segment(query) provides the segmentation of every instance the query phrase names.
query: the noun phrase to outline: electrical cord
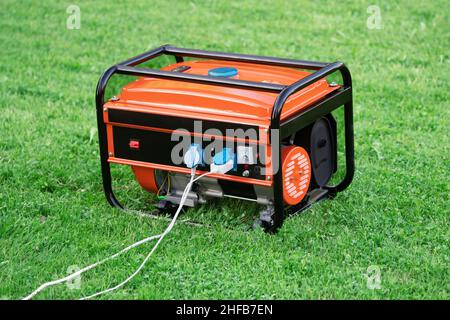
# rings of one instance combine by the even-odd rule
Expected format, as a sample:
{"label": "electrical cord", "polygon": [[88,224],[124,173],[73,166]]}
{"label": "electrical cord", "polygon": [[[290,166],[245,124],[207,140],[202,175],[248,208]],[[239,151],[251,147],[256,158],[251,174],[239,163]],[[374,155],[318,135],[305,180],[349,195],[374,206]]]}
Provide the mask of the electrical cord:
{"label": "electrical cord", "polygon": [[166,194],[170,193],[171,182],[170,181],[170,175],[171,174],[167,173],[165,178],[164,180],[158,189],[157,193],[156,195],[158,199],[163,199],[166,197],[164,196],[160,196],[160,192],[161,192],[163,188],[166,184],[167,182],[167,187]]}
{"label": "electrical cord", "polygon": [[79,276],[83,273],[92,269],[108,261],[116,258],[120,255],[140,245],[155,239],[160,238],[161,234],[155,235],[141,240],[125,248],[113,255],[97,262],[86,267],[63,278],[48,282],[43,284],[30,294],[21,300],[29,300],[42,291],[48,287],[56,285],[64,282],[69,281]]}
{"label": "electrical cord", "polygon": [[63,278],[48,282],[43,284],[30,294],[21,300],[29,300],[31,299],[40,292],[48,287],[68,281],[75,278],[85,272],[92,269],[105,262],[115,258],[131,249],[136,247],[151,240],[158,239],[157,243],[154,246],[139,267],[126,279],[117,285],[108,289],[96,293],[82,298],[79,300],[86,300],[115,290],[123,286],[132,279],[140,272],[163,239],[172,229],[185,202],[194,182],[207,175],[214,173],[215,172],[207,172],[195,178],[196,167],[193,167],[191,171],[191,177],[189,182],[186,186],[179,203],[176,213],[168,226],[163,233],[145,238],[123,249],[117,253],[111,256],[93,264]]}
{"label": "electrical cord", "polygon": [[182,209],[194,182],[207,175],[208,175],[214,172],[208,172],[201,175],[194,179],[195,175],[195,166],[191,172],[191,177],[189,182],[186,186],[181,198],[180,203],[174,216],[172,220],[164,232],[163,232],[154,246],[138,268],[126,279],[117,285],[113,287],[82,298],[79,300],[85,300],[90,299],[95,297],[115,290],[123,286],[132,279],[140,272],[159,245],[163,239],[172,229],[175,224],[176,220]]}

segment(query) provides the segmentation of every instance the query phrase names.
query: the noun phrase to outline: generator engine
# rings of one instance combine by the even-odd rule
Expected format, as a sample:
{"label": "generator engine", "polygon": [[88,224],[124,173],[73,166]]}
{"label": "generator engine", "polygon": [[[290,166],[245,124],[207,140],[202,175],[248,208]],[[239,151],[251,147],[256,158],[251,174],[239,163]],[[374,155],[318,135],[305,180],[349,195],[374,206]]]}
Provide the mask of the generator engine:
{"label": "generator engine", "polygon": [[[163,211],[179,204],[193,167],[197,174],[211,173],[196,182],[188,194],[184,204],[191,207],[207,203],[210,199],[227,197],[257,202],[262,208],[257,224],[269,231],[275,231],[281,226],[286,215],[302,211],[318,200],[333,197],[348,186],[352,180],[354,168],[352,98],[350,73],[342,62],[328,63],[186,49],[165,45],[113,66],[104,72],[97,87],[96,100],[103,182],[106,197],[111,205],[122,208],[112,189],[110,163],[129,165],[141,187],[159,197],[158,207]],[[338,168],[337,123],[331,112],[342,106],[344,108],[345,156],[345,177],[337,185],[328,185]],[[119,94],[105,101],[105,90],[109,80],[115,73],[138,77],[122,87]],[[143,68],[137,66],[161,55],[174,56],[175,62],[160,69]],[[327,81],[326,77],[339,71],[343,80],[342,84]]]}

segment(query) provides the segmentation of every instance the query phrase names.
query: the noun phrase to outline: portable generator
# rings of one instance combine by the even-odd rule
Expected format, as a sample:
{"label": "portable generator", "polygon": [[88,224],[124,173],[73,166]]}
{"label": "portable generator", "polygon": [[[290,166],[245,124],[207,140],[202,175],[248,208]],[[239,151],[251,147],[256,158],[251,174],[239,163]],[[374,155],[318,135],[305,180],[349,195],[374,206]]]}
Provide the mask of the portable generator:
{"label": "portable generator", "polygon": [[[210,172],[205,178],[198,180],[189,192],[185,205],[193,207],[214,198],[229,197],[257,202],[262,205],[258,223],[267,231],[276,231],[282,224],[286,215],[299,212],[321,199],[332,198],[351,183],[354,172],[353,114],[351,74],[342,62],[329,63],[188,49],[165,45],[110,67],[101,75],[96,92],[96,103],[103,187],[108,201],[114,207],[123,208],[113,193],[110,163],[129,165],[141,187],[161,197],[157,207],[163,210],[179,204],[192,167],[195,166],[198,174]],[[345,139],[345,175],[339,183],[332,185],[327,184],[337,171],[337,124],[331,112],[342,106],[344,110],[343,128]],[[105,90],[109,80],[115,74],[138,77],[121,88],[121,93],[104,102]],[[172,56],[175,63],[159,69],[136,67],[162,55]],[[342,77],[342,84],[327,81],[326,77],[338,71]],[[181,148],[181,139],[186,141]]]}

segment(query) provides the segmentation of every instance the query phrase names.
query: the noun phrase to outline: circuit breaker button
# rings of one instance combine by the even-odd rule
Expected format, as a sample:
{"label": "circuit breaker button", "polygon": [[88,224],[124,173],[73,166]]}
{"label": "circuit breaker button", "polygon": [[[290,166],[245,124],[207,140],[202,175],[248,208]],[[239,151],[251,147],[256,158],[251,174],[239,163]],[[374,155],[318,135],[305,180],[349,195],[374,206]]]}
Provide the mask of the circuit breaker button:
{"label": "circuit breaker button", "polygon": [[130,149],[140,149],[140,142],[137,140],[130,140],[129,145]]}

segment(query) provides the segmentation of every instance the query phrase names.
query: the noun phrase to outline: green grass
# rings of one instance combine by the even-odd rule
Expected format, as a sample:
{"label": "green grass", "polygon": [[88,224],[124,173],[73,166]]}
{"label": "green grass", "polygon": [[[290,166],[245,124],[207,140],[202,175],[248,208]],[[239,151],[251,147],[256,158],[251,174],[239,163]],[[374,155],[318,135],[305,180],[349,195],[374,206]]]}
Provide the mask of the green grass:
{"label": "green grass", "polygon": [[[356,173],[353,184],[333,201],[323,201],[302,214],[289,218],[278,234],[271,236],[259,231],[245,232],[257,212],[257,207],[243,202],[224,200],[190,211],[182,217],[201,221],[209,225],[200,228],[179,222],[160,246],[141,274],[122,289],[100,298],[105,299],[248,298],[303,299],[328,298],[397,299],[450,298],[449,243],[449,72],[449,1],[376,1],[381,9],[383,29],[370,31],[366,26],[367,8],[373,1],[312,2],[230,1],[148,1],[75,2],[81,9],[81,30],[66,30],[67,2],[2,1],[0,20],[0,298],[16,299],[24,296],[43,282],[66,275],[69,265],[85,266],[149,235],[161,232],[168,222],[126,213],[110,208],[102,195],[94,105],[95,85],[102,71],[109,66],[146,50],[166,43],[195,48],[325,61],[342,60],[349,66],[354,78]],[[64,285],[45,290],[38,299],[74,299],[114,285],[126,278],[142,260],[151,245],[146,245],[83,276],[81,290],[70,290]],[[131,178],[128,168],[114,168],[120,180],[119,195],[130,207],[149,210],[154,199],[145,195]],[[367,287],[365,273],[370,265],[381,269],[381,288],[373,291]]]}

